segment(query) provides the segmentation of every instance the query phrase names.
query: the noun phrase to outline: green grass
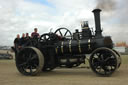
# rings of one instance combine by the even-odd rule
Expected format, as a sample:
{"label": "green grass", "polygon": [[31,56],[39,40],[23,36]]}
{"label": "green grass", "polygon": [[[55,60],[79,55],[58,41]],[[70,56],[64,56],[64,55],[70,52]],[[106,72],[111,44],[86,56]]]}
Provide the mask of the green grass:
{"label": "green grass", "polygon": [[128,55],[121,55],[122,60],[122,64],[128,64]]}

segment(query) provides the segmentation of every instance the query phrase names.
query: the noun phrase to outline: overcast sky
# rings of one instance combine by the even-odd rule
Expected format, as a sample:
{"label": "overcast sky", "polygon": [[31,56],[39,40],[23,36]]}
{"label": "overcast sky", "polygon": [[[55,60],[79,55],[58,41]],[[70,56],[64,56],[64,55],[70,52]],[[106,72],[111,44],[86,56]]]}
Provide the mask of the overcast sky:
{"label": "overcast sky", "polygon": [[128,36],[128,11],[127,6],[128,0],[0,0],[0,45],[13,45],[13,41],[17,34],[23,35],[21,34],[27,32],[31,34],[31,33],[35,27],[37,27],[39,31],[40,35],[44,33],[49,32],[51,28],[53,28],[53,32],[60,27],[65,27],[72,31],[73,33],[75,29],[81,29],[80,25],[81,21],[89,21],[89,26],[95,28],[94,17],[92,11],[95,8],[100,8],[102,9],[101,18],[101,24],[104,31],[103,33],[105,33],[102,35],[110,35],[114,41],[115,42],[122,41],[126,41],[128,42],[127,38]]}

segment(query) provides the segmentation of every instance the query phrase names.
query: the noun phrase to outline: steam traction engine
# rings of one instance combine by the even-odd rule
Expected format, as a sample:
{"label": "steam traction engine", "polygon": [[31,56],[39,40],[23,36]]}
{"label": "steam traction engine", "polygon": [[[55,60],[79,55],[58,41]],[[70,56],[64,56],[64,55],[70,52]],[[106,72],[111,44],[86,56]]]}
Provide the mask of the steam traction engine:
{"label": "steam traction engine", "polygon": [[100,9],[95,9],[93,11],[95,19],[95,27],[96,25],[95,35],[89,27],[88,24],[88,22],[84,22],[81,24],[82,30],[80,33],[77,29],[76,32],[72,34],[67,28],[61,28],[57,29],[54,33],[50,32],[51,33],[44,33],[38,40],[34,45],[26,46],[16,54],[16,66],[19,72],[25,75],[35,75],[41,72],[42,71],[50,71],[56,68],[56,67],[60,67],[71,68],[76,67],[83,63],[85,63],[86,55],[86,54],[90,54],[89,61],[90,66],[92,70],[93,71],[97,74],[105,76],[108,76],[112,74],[117,69],[118,69],[121,63],[121,58],[119,54],[119,53],[114,50],[113,49],[113,43],[110,36],[102,36],[102,32],[100,22]]}

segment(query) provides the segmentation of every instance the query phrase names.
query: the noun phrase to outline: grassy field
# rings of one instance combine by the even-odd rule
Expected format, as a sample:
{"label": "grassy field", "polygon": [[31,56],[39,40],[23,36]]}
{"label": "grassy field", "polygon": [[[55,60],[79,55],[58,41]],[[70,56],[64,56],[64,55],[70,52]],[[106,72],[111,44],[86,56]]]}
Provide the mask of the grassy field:
{"label": "grassy field", "polygon": [[81,68],[65,69],[56,69],[54,70],[55,71],[42,73],[38,76],[33,76],[35,77],[29,76],[25,76],[20,74],[17,70],[15,66],[15,61],[13,60],[0,60],[0,85],[127,85],[128,77],[128,57],[127,55],[123,55],[122,58],[122,64],[121,66],[112,76],[108,77],[102,77],[98,76],[94,73],[90,70],[92,69]]}

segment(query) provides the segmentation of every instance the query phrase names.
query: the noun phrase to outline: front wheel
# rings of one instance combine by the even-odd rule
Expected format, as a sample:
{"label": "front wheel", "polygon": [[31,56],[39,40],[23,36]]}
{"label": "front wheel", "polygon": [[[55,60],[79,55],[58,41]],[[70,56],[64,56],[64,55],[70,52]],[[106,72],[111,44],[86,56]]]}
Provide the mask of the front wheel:
{"label": "front wheel", "polygon": [[121,54],[117,51],[113,49],[113,51],[117,54],[119,63],[118,68],[121,66],[122,62]]}
{"label": "front wheel", "polygon": [[97,74],[104,76],[108,76],[112,74],[114,71],[115,73],[115,71],[118,67],[118,57],[114,51],[108,48],[103,47],[101,48],[96,49],[96,50],[91,54],[89,62],[90,64],[91,69]]}

